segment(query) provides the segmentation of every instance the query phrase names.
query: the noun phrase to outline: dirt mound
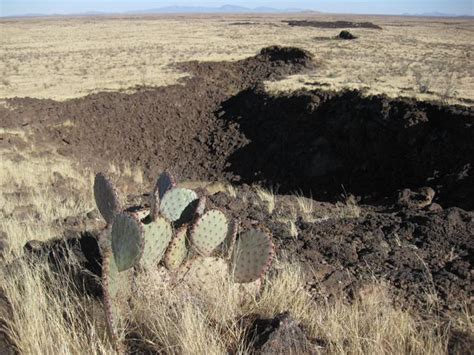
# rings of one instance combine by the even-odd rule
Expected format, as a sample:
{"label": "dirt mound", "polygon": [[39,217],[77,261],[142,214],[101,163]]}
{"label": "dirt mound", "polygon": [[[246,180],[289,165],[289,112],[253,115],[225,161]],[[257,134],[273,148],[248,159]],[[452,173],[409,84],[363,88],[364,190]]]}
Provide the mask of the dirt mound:
{"label": "dirt mound", "polygon": [[474,114],[472,108],[448,106],[405,99],[394,100],[383,96],[367,97],[356,91],[339,92],[305,91],[276,97],[268,95],[258,84],[263,80],[301,72],[314,66],[309,53],[295,48],[269,47],[254,57],[235,62],[200,63],[196,61],[179,66],[195,74],[183,84],[141,91],[131,95],[119,93],[102,93],[64,102],[30,99],[14,99],[12,105],[16,110],[0,109],[1,120],[8,126],[29,124],[36,133],[37,144],[55,142],[62,154],[75,157],[100,170],[109,162],[129,162],[142,168],[150,182],[161,170],[170,169],[181,179],[202,180],[226,179],[238,183],[259,183],[278,188],[281,193],[299,191],[322,200],[334,201],[344,189],[361,197],[364,202],[377,203],[386,198],[396,198],[399,190],[431,187],[435,192],[435,201],[445,207],[456,206],[473,210],[474,176],[472,171],[474,151]]}
{"label": "dirt mound", "polygon": [[[235,62],[200,63],[194,62],[179,64],[180,69],[191,72],[194,76],[186,80],[183,85],[176,85],[150,90],[144,89],[132,95],[117,93],[101,93],[63,102],[27,98],[9,100],[19,109],[11,111],[0,107],[3,127],[28,126],[36,132],[37,144],[55,142],[62,154],[76,157],[90,165],[100,167],[106,162],[130,162],[144,168],[149,176],[154,176],[161,170],[169,167],[179,176],[192,179],[222,177],[226,156],[215,156],[215,144],[223,138],[219,133],[225,123],[214,114],[219,108],[221,102],[262,80],[275,79],[312,68],[309,53],[291,48],[271,47],[254,57]],[[228,150],[233,151],[235,142],[222,142],[220,146],[229,145]],[[67,119],[70,124],[62,125]]]}
{"label": "dirt mound", "polygon": [[381,30],[383,28],[378,25],[374,24],[370,22],[360,22],[338,21],[333,21],[329,22],[321,21],[296,20],[290,21],[282,21],[290,26],[295,27],[305,27],[328,28],[358,28],[377,29]]}
{"label": "dirt mound", "polygon": [[282,61],[285,63],[298,64],[307,67],[309,67],[313,61],[313,57],[311,53],[305,50],[299,48],[293,47],[289,47],[273,46],[262,49],[259,55],[263,60],[267,60],[271,62],[278,62]]}

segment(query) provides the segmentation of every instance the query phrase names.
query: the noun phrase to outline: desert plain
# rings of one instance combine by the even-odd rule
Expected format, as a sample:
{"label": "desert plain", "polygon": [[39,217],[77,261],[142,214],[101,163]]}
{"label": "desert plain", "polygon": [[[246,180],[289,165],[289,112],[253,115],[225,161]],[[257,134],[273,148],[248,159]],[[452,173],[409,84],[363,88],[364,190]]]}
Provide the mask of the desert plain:
{"label": "desert plain", "polygon": [[[473,47],[474,23],[472,18],[441,18],[304,14],[250,15],[99,16],[8,18],[0,19],[0,354],[107,354],[116,352],[181,354],[272,353],[317,354],[469,354],[474,344],[472,305],[474,209],[474,74]],[[257,292],[243,291],[219,272],[197,288],[167,280],[174,277],[158,265],[151,271],[135,270],[133,289],[118,333],[111,336],[104,305],[103,274],[104,253],[99,242],[106,224],[96,206],[93,188],[96,173],[104,172],[115,185],[123,205],[148,210],[155,182],[163,171],[171,171],[181,188],[192,188],[206,198],[207,209],[219,209],[238,226],[237,236],[252,228],[263,229],[271,238],[276,252]],[[349,41],[337,37],[343,29],[358,37]]]}

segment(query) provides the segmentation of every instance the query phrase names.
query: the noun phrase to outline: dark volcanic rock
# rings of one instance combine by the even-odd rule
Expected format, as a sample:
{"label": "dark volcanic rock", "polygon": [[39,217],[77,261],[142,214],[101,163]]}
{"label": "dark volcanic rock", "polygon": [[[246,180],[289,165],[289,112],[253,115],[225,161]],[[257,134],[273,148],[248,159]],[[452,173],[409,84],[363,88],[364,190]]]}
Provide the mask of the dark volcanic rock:
{"label": "dark volcanic rock", "polygon": [[360,22],[338,21],[334,21],[330,22],[320,21],[296,20],[290,21],[284,21],[290,26],[305,27],[328,28],[358,28],[377,29],[381,30],[383,28],[378,25],[374,24],[370,22]]}
{"label": "dark volcanic rock", "polygon": [[[285,226],[278,221],[280,217],[278,213],[270,214],[250,202],[236,210],[227,209],[230,198],[222,194],[209,197],[209,205],[226,211],[229,215],[239,219],[243,228],[249,228],[254,215],[258,210],[260,224],[269,229],[274,235],[278,253],[282,256],[287,255],[300,262],[309,269],[314,269],[313,278],[308,280],[308,284],[318,295],[330,298],[334,295],[351,297],[364,282],[369,282],[375,278],[386,281],[390,285],[394,302],[404,307],[426,311],[432,306],[429,294],[436,294],[438,298],[438,308],[446,310],[460,310],[474,290],[472,285],[474,241],[474,213],[455,208],[436,211],[413,209],[405,209],[401,211],[366,211],[361,218],[330,219],[309,223],[301,220],[295,221],[298,233],[296,237],[289,236]],[[254,202],[254,197],[247,192],[246,199]],[[244,192],[238,191],[238,196],[242,196]]]}
{"label": "dark volcanic rock", "polygon": [[316,354],[316,347],[308,339],[305,333],[298,323],[287,313],[282,313],[271,319],[256,319],[246,333],[247,339],[247,343],[251,344],[254,353],[269,355],[278,354]]}
{"label": "dark volcanic rock", "polygon": [[344,30],[340,32],[338,36],[339,39],[348,40],[352,40],[358,38],[349,32],[349,31]]}

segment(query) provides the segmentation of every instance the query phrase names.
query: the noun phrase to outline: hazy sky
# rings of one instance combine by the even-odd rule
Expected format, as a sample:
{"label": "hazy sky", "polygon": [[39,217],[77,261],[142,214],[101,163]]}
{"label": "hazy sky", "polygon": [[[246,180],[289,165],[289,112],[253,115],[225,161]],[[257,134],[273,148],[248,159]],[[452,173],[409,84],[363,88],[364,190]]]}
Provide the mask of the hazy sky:
{"label": "hazy sky", "polygon": [[453,14],[473,15],[473,6],[474,0],[393,0],[389,1],[379,0],[277,0],[270,1],[266,0],[226,0],[222,1],[210,0],[200,0],[196,1],[184,0],[135,0],[26,0],[0,0],[0,16],[6,16],[31,13],[43,13],[47,14],[58,13],[74,13],[90,11],[117,12],[154,8],[173,5],[192,6],[221,6],[226,4],[250,7],[268,6],[278,8],[300,8],[318,10],[326,12],[374,14],[393,14],[439,12]]}

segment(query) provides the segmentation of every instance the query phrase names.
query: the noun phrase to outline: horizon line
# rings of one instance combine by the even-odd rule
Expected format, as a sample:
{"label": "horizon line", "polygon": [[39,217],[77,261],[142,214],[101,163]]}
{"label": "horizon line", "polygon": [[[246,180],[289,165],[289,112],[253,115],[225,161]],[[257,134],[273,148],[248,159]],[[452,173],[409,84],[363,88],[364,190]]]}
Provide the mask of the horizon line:
{"label": "horizon line", "polygon": [[[422,13],[409,13],[409,12],[393,14],[394,13],[360,13],[346,12],[348,13],[322,11],[314,9],[296,8],[277,8],[261,6],[255,8],[251,8],[240,6],[224,5],[219,7],[183,6],[168,6],[156,8],[147,8],[134,10],[120,11],[107,11],[87,10],[79,12],[61,13],[26,13],[6,15],[0,14],[0,18],[14,18],[37,17],[57,17],[80,16],[96,16],[119,15],[151,15],[155,14],[166,15],[194,15],[217,14],[286,14],[313,13],[336,15],[352,15],[375,16],[391,16],[414,17],[474,17],[473,15],[457,13],[445,13],[437,11]],[[235,11],[230,10],[226,10],[226,8],[240,9]],[[176,9],[175,13],[170,9]]]}

